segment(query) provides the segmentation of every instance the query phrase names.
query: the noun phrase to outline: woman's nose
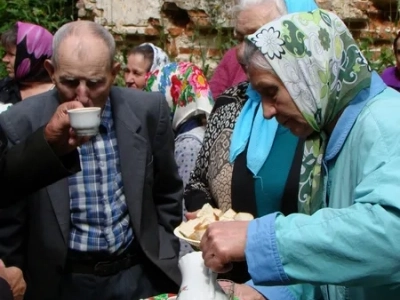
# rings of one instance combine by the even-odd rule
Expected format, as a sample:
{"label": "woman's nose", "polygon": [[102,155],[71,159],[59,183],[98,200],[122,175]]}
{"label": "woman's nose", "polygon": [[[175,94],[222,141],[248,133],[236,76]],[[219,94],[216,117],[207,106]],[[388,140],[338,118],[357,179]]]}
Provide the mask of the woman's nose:
{"label": "woman's nose", "polygon": [[126,81],[128,83],[134,83],[134,77],[132,73],[130,73],[126,78],[125,82]]}
{"label": "woman's nose", "polygon": [[274,106],[274,105],[263,102],[262,105],[264,118],[269,119],[273,118],[276,114],[277,112],[275,107]]}

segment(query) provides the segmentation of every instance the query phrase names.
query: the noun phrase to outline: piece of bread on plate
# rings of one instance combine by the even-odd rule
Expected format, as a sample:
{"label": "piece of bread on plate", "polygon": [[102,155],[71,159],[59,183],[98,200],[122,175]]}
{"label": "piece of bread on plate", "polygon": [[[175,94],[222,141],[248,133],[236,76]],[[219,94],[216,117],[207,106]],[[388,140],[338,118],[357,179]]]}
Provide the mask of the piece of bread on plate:
{"label": "piece of bread on plate", "polygon": [[228,210],[219,217],[219,221],[233,221],[235,216],[236,216],[237,213],[232,209],[230,209]]}
{"label": "piece of bread on plate", "polygon": [[251,213],[240,212],[236,214],[234,218],[235,221],[250,221],[254,219],[253,215],[249,214]]}
{"label": "piece of bread on plate", "polygon": [[200,222],[195,228],[195,230],[206,230],[209,224],[210,224],[217,221],[216,220],[213,216],[207,216],[199,218]]}
{"label": "piece of bread on plate", "polygon": [[186,221],[188,222],[183,222],[179,227],[179,231],[184,237],[189,238],[196,232],[196,227],[200,225],[198,224],[201,224],[201,220],[199,219],[193,219],[191,220]]}
{"label": "piece of bread on plate", "polygon": [[203,206],[199,212],[197,214],[197,218],[208,217],[213,218],[214,216],[214,211],[213,207],[209,204],[208,203],[204,205]]}
{"label": "piece of bread on plate", "polygon": [[206,229],[202,229],[204,230],[196,230],[189,238],[196,241],[201,241],[202,238],[206,231]]}

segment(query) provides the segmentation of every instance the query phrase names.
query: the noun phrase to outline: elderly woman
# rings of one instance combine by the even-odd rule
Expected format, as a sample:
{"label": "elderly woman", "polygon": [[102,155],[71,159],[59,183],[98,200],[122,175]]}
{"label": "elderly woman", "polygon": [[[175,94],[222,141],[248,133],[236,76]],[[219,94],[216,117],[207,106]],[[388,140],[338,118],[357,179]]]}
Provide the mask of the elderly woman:
{"label": "elderly woman", "polygon": [[[377,73],[373,72],[345,25],[335,14],[321,10],[288,15],[266,25],[250,36],[245,51],[251,84],[261,95],[265,119],[275,117],[279,123],[291,130],[295,135],[306,137],[298,198],[300,213],[285,216],[280,213],[272,213],[250,222],[212,223],[201,242],[206,265],[218,272],[228,271],[230,261],[247,260],[249,271],[255,283],[287,285],[293,283],[311,283],[318,287],[324,298],[341,300],[400,299],[399,237],[400,233],[400,133],[399,118],[400,110],[399,93],[387,87]],[[279,299],[298,299],[295,295],[287,293]]]}
{"label": "elderly woman", "polygon": [[[202,145],[205,129],[205,122],[211,111],[214,103],[208,83],[204,75],[200,69],[192,63],[184,62],[178,63],[170,63],[150,73],[147,78],[144,90],[161,92],[165,96],[171,110],[171,117],[172,127],[175,133],[175,159],[178,166],[178,172],[182,179],[185,187],[189,179],[189,176],[195,165],[197,155]],[[181,242],[181,249],[180,256],[192,251],[192,249],[186,242]],[[183,213],[186,213],[185,207]]]}
{"label": "elderly woman", "polygon": [[397,90],[398,91],[400,91],[400,33],[399,31],[395,38],[393,44],[393,49],[394,55],[396,59],[396,65],[391,67],[386,68],[382,73],[381,77],[382,77],[383,81],[389,86]]}
{"label": "elderly woman", "polygon": [[143,89],[146,81],[146,77],[148,73],[160,68],[169,63],[169,58],[166,52],[151,43],[144,43],[130,50],[127,57],[127,63],[124,69],[124,78],[126,86],[130,88],[139,89]]}
{"label": "elderly woman", "polygon": [[[198,210],[206,203],[224,210],[231,208],[237,211],[247,212],[259,217],[276,211],[280,211],[286,214],[297,212],[297,203],[295,198],[298,192],[298,186],[302,154],[303,140],[295,136],[286,128],[278,124],[275,119],[265,120],[263,116],[260,97],[251,87],[247,81],[225,91],[216,101],[213,112],[208,122],[203,144],[189,182],[186,186],[184,198],[187,209],[192,212]],[[272,0],[241,0],[238,4],[235,29],[238,39],[242,42],[245,35],[253,33],[264,24],[289,12],[314,10],[317,6],[313,0],[294,1]],[[250,278],[245,263],[236,263],[232,271],[222,276],[240,283],[249,283],[245,285],[239,284],[234,285],[238,294],[245,294],[252,299],[259,296],[254,295],[255,291],[250,286],[252,282],[247,282]],[[267,298],[271,298],[270,292],[257,287],[258,291],[264,294]],[[243,61],[241,50],[238,54],[239,61]],[[243,49],[242,44],[238,45],[237,50]],[[194,214],[188,214],[189,219]]]}
{"label": "elderly woman", "polygon": [[6,52],[2,60],[5,64],[9,77],[2,81],[0,89],[0,102],[4,104],[14,104],[30,96],[45,92],[54,87],[50,78],[44,67],[44,61],[52,56],[52,43],[53,37],[51,33],[41,26],[21,22],[17,22],[15,26],[2,34],[1,39],[1,45],[5,48]]}

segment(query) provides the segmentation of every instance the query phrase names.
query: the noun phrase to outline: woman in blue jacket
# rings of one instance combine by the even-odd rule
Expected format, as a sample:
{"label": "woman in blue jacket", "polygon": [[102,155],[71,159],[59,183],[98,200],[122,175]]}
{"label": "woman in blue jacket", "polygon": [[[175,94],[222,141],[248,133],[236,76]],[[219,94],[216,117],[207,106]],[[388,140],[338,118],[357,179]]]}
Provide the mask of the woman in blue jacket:
{"label": "woman in blue jacket", "polygon": [[274,118],[294,134],[306,138],[305,142],[298,197],[299,213],[285,216],[279,213],[272,213],[250,222],[211,224],[201,243],[206,265],[216,271],[222,272],[228,270],[230,261],[246,260],[254,283],[266,285],[282,285],[274,289],[278,299],[316,299],[316,294],[310,296],[303,290],[301,294],[290,285],[296,283],[308,283],[307,291],[319,292],[324,299],[346,300],[400,299],[400,244],[398,238],[400,234],[400,108],[399,93],[385,85],[379,75],[373,72],[344,23],[335,14],[321,10],[306,13],[290,14],[266,25],[248,38],[245,51],[251,85],[261,94],[264,118]]}

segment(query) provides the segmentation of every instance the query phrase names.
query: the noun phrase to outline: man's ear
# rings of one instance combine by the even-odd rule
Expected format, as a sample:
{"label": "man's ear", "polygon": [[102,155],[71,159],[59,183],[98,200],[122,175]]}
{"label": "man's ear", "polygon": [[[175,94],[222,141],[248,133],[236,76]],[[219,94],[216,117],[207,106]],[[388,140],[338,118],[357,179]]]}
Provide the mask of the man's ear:
{"label": "man's ear", "polygon": [[117,76],[120,71],[121,68],[121,64],[118,62],[114,62],[113,66],[112,67],[112,74],[115,78]]}
{"label": "man's ear", "polygon": [[54,66],[53,65],[53,64],[50,59],[47,59],[46,61],[45,59],[44,66],[48,73],[53,83],[55,84],[54,76],[55,70]]}

